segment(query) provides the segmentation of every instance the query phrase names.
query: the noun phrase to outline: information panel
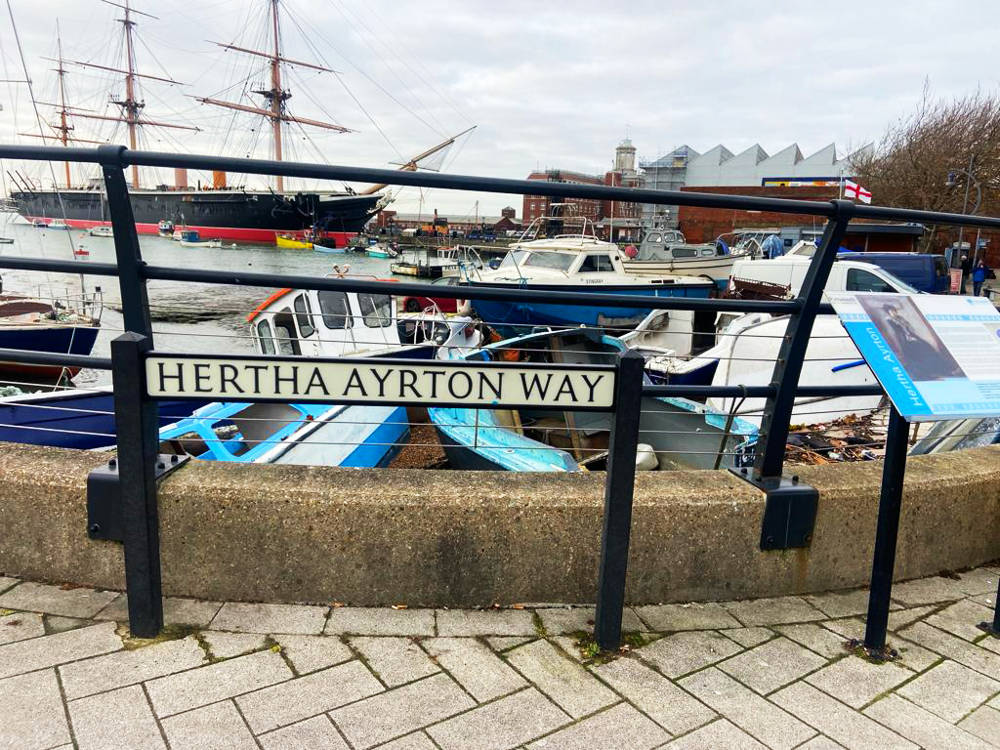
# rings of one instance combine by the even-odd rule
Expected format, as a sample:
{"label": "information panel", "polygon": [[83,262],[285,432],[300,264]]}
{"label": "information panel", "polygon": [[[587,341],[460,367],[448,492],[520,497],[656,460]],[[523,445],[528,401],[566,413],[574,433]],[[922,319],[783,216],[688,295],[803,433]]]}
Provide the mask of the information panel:
{"label": "information panel", "polygon": [[910,422],[1000,415],[1000,314],[987,298],[977,297],[837,292],[828,296],[847,331],[900,414]]}
{"label": "information panel", "polygon": [[609,410],[614,402],[615,367],[564,366],[536,366],[515,364],[375,359],[287,359],[252,357],[197,357],[150,353],[145,362],[147,394],[154,398],[173,397],[244,401],[387,403],[480,407],[547,406],[563,408]]}

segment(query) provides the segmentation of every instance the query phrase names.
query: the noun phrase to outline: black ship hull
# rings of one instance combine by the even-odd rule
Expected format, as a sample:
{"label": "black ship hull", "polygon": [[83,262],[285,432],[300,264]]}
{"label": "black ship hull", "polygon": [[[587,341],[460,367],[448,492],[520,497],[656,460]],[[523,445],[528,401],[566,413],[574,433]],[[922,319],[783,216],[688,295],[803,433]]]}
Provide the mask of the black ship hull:
{"label": "black ship hull", "polygon": [[[300,234],[314,227],[326,237],[345,243],[352,236],[361,231],[366,222],[377,212],[378,195],[327,196],[304,193],[289,195],[266,192],[230,190],[177,190],[149,191],[137,190],[130,193],[137,230],[141,233],[156,233],[158,224],[164,220],[173,222],[176,226],[199,230],[203,239],[217,238],[237,241],[273,243],[277,233]],[[30,221],[63,221],[71,227],[86,228],[110,224],[107,200],[98,190],[16,191],[11,196],[19,213]]]}

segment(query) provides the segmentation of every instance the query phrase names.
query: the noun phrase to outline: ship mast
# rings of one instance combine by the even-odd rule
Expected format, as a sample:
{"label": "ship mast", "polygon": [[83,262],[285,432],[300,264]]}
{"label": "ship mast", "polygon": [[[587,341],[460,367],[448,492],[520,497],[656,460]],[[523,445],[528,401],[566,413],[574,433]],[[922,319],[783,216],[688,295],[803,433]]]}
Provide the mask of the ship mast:
{"label": "ship mast", "polygon": [[[419,167],[419,162],[433,155],[450,146],[459,138],[475,129],[478,126],[474,125],[465,130],[443,141],[415,156],[405,163],[400,165],[398,171],[416,171]],[[387,182],[373,185],[366,189],[358,192],[359,195],[368,195],[373,194],[388,186]]]}
{"label": "ship mast", "polygon": [[[65,69],[63,63],[63,59],[61,41],[61,35],[59,29],[58,19],[57,22],[57,37],[58,59],[58,68],[57,68],[60,103],[59,113],[60,117],[60,124],[56,129],[60,134],[62,143],[64,147],[68,147],[69,137],[69,132],[72,128],[67,121],[66,99],[65,88]],[[64,162],[66,187],[71,188],[71,177],[69,160]]]}
{"label": "ship mast", "polygon": [[[75,116],[105,121],[125,122],[128,128],[130,149],[135,150],[137,146],[138,127],[145,125],[194,131],[200,131],[197,127],[147,120],[139,116],[145,107],[145,102],[136,98],[136,80],[142,78],[180,85],[176,80],[137,72],[133,40],[133,30],[137,23],[132,18],[133,13],[157,19],[150,14],[130,8],[130,0],[124,0],[124,5],[110,0],[100,0],[105,3],[124,10],[124,18],[119,20],[124,28],[126,59],[125,69],[99,65],[94,63],[77,61],[67,61],[81,67],[120,73],[125,75],[125,96],[123,100],[111,99],[112,103],[121,108],[121,115],[117,117],[94,114],[84,114],[74,109],[72,113]],[[132,188],[139,188],[139,174],[137,165],[131,165]]]}
{"label": "ship mast", "polygon": [[[266,108],[262,108],[205,97],[195,97],[199,102],[229,109],[261,115],[271,121],[275,161],[282,161],[282,124],[288,122],[302,124],[343,133],[355,131],[336,124],[293,116],[287,112],[286,102],[291,96],[291,92],[282,87],[282,65],[287,64],[324,72],[337,72],[328,68],[310,63],[290,59],[282,55],[279,16],[280,0],[271,0],[271,26],[273,41],[273,52],[268,52],[244,48],[233,45],[216,42],[222,48],[269,59],[271,89],[260,89],[251,91],[265,98]],[[283,176],[277,175],[275,184],[277,192],[283,192],[284,188]]]}

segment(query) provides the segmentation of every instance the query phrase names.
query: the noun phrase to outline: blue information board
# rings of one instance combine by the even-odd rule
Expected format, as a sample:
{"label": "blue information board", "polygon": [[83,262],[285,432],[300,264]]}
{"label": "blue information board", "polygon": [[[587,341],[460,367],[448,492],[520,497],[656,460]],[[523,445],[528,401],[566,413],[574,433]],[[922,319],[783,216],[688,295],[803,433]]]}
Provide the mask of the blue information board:
{"label": "blue information board", "polygon": [[943,295],[915,295],[849,292],[836,292],[827,294],[849,335],[899,413],[909,421],[930,421],[959,418],[1000,416],[1000,314],[987,298]]}

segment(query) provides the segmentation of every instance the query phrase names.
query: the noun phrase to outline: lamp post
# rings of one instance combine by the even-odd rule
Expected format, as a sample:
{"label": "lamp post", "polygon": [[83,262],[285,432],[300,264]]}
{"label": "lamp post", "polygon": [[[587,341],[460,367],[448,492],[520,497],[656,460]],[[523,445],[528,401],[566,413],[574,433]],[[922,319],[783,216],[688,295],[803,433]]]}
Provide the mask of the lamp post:
{"label": "lamp post", "polygon": [[[962,214],[975,215],[980,207],[982,197],[981,186],[972,173],[975,155],[971,155],[968,170],[959,168],[950,170],[946,180],[946,187],[951,188],[957,184],[957,175],[962,174],[967,177],[965,187]],[[970,184],[974,184],[977,192],[975,204],[970,214],[967,210]],[[960,259],[962,251],[962,242],[964,231],[964,226],[960,226],[957,249],[958,253],[957,257]],[[961,264],[955,262],[956,257],[953,253],[952,258],[952,267],[956,267]],[[975,252],[978,252],[978,232]]]}

